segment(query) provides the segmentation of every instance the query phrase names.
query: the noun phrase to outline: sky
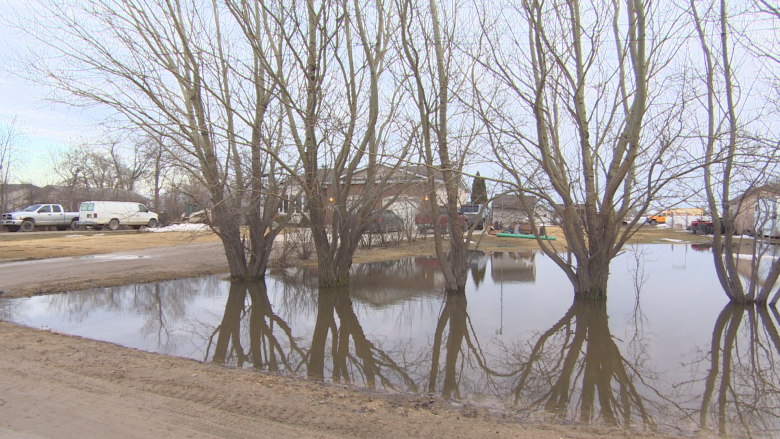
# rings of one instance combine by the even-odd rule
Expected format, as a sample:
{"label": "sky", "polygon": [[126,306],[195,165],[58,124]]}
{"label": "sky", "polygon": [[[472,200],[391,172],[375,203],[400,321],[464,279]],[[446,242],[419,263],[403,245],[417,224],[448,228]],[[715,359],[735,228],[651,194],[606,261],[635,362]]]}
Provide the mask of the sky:
{"label": "sky", "polygon": [[46,161],[50,150],[60,149],[76,139],[83,137],[93,130],[89,123],[95,119],[80,110],[61,105],[54,105],[44,100],[45,92],[38,87],[19,78],[6,74],[0,77],[0,123],[8,123],[15,117],[27,128],[26,142],[24,146],[23,165],[18,174],[16,182],[30,182],[38,185],[52,183],[51,177],[47,177]]}
{"label": "sky", "polygon": [[[18,174],[16,182],[30,182],[40,185],[54,182],[45,164],[50,151],[60,149],[82,138],[94,138],[98,136],[98,130],[94,127],[94,123],[102,113],[98,110],[87,111],[62,105],[55,105],[44,100],[48,90],[30,83],[8,71],[10,63],[6,63],[4,68],[0,66],[0,123],[8,122],[15,116],[30,129],[25,148],[25,165]],[[4,58],[11,47],[17,47],[24,42],[17,39],[15,33],[0,18],[0,59]],[[6,0],[0,0],[0,15],[9,19],[15,9],[21,8],[29,1]],[[467,168],[467,172],[474,173],[480,171],[483,176],[499,176],[485,163],[477,163]],[[764,31],[771,25],[762,22],[756,24],[754,31],[759,32]]]}
{"label": "sky", "polygon": [[8,58],[13,56],[13,49],[22,43],[5,21],[11,19],[14,9],[18,9],[26,3],[13,0],[0,0],[0,15],[5,18],[0,19],[0,60],[4,60],[0,69],[0,124],[8,123],[15,117],[27,128],[26,142],[24,146],[23,162],[13,183],[33,183],[39,185],[54,183],[45,164],[50,150],[60,149],[80,138],[93,136],[97,131],[93,128],[98,112],[89,112],[63,105],[54,105],[45,99],[49,90],[34,84],[16,75]]}

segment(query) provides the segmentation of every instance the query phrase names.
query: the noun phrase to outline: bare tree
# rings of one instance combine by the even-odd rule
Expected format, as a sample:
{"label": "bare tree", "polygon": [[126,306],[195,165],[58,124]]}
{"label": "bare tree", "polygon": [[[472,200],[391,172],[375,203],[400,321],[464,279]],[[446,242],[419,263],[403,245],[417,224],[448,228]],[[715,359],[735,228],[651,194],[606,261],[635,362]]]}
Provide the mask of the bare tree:
{"label": "bare tree", "polygon": [[17,117],[13,117],[10,121],[0,124],[0,212],[4,212],[8,211],[8,186],[12,180],[14,173],[19,171],[25,156],[25,147],[27,130],[21,121]]}
{"label": "bare tree", "polygon": [[[327,287],[347,284],[353,255],[367,226],[395,198],[386,196],[386,189],[398,183],[395,178],[408,148],[407,142],[393,135],[398,94],[389,70],[393,57],[389,50],[388,35],[394,30],[389,20],[395,13],[380,0],[325,2],[318,4],[312,0],[300,3],[254,2],[231,0],[228,4],[248,39],[253,42],[254,51],[266,65],[269,79],[277,90],[287,123],[279,133],[295,146],[303,173],[288,171],[294,183],[289,195],[305,197],[306,203],[302,213],[308,217],[318,257],[320,286]],[[268,45],[260,44],[275,35],[280,39]]]}
{"label": "bare tree", "polygon": [[[282,115],[272,106],[273,88],[265,83],[266,65],[262,63],[252,45],[241,39],[233,38],[235,27],[231,22],[225,23],[226,9],[221,3],[195,0],[164,1],[160,0],[92,0],[85,2],[45,2],[17,15],[19,28],[32,43],[23,60],[29,77],[60,90],[52,99],[72,105],[104,106],[114,110],[127,125],[135,126],[158,138],[183,169],[208,189],[214,229],[222,240],[233,279],[249,279],[263,276],[273,240],[284,225],[273,223],[279,200],[279,174],[277,166],[283,139],[272,137],[276,123],[268,118]],[[239,228],[243,217],[248,221],[250,232],[246,247]]]}
{"label": "bare tree", "polygon": [[[769,175],[776,173],[780,150],[777,143],[750,132],[750,126],[740,120],[740,109],[749,96],[740,97],[738,73],[732,66],[732,51],[739,48],[728,40],[734,34],[729,24],[730,11],[725,0],[708,3],[690,2],[689,9],[700,45],[704,71],[702,81],[704,86],[706,125],[701,136],[705,155],[704,180],[708,206],[713,218],[713,257],[718,279],[732,303],[767,303],[780,273],[780,262],[769,251],[771,247],[764,243],[764,228],[768,218],[756,214],[752,225],[738,227],[736,218],[747,210],[752,214],[761,210],[760,200],[750,201],[769,191],[768,197],[778,197],[780,189],[767,186]],[[743,243],[741,238],[735,238],[735,233],[751,232],[756,238]],[[761,265],[768,265],[765,279],[760,279]],[[740,269],[747,262],[749,266],[748,275],[744,276]],[[735,193],[740,187],[744,194],[735,198]],[[779,294],[774,297],[774,303],[780,298]]]}
{"label": "bare tree", "polygon": [[[464,235],[458,212],[459,205],[467,201],[460,198],[464,162],[476,138],[479,124],[466,112],[452,104],[465,83],[462,79],[463,72],[469,69],[459,64],[467,57],[456,57],[457,47],[456,31],[459,25],[458,4],[449,5],[445,15],[450,20],[440,20],[439,3],[434,0],[427,3],[410,0],[398,0],[401,25],[401,42],[407,74],[410,78],[409,93],[414,102],[416,115],[409,117],[418,120],[420,128],[418,143],[420,160],[427,175],[429,210],[433,218],[434,244],[444,274],[446,290],[463,292],[467,278],[468,246],[474,227],[469,228]],[[441,214],[446,215],[449,232],[449,248],[445,250],[442,223],[438,220]],[[456,126],[449,125],[451,120],[456,121]],[[444,207],[444,212],[440,212],[440,202]]]}
{"label": "bare tree", "polygon": [[[641,0],[581,2],[532,0],[512,3],[499,14],[482,13],[482,46],[487,54],[479,60],[494,82],[482,82],[474,101],[487,127],[487,135],[504,175],[510,176],[504,181],[520,198],[527,211],[528,220],[541,248],[566,274],[579,298],[606,298],[610,263],[634,232],[642,214],[666,184],[691,171],[694,161],[682,150],[676,151],[681,128],[679,121],[686,108],[681,95],[666,94],[667,83],[657,82],[659,72],[675,54],[663,48],[669,34],[677,27],[673,18],[657,29],[653,26],[663,15],[656,4]],[[537,202],[558,217],[566,240],[565,249],[541,238]],[[625,220],[630,227],[620,228]],[[629,218],[630,211],[639,213]]]}

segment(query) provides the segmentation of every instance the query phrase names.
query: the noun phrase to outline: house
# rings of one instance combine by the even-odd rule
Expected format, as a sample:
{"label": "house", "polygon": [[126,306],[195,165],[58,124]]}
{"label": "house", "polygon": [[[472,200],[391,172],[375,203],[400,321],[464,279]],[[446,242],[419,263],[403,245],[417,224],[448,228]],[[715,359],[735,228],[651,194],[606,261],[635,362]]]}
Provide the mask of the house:
{"label": "house", "polygon": [[[385,165],[379,165],[374,178],[378,182],[385,182],[383,190],[375,203],[375,208],[379,209],[386,206],[388,210],[392,210],[409,224],[413,222],[415,215],[425,208],[431,197],[435,197],[441,206],[447,198],[443,179],[440,172],[434,177],[436,189],[431,192],[428,182],[427,172],[423,166],[408,166],[396,168]],[[300,222],[302,215],[308,208],[308,201],[305,194],[298,185],[287,185],[286,196],[279,209],[280,214],[288,214],[293,215],[292,222]],[[369,177],[366,168],[356,171],[353,175],[346,202],[348,206],[353,201],[358,201],[364,190]],[[325,197],[333,203],[332,173],[331,169],[321,169],[318,176],[322,181]],[[460,205],[467,203],[471,192],[469,187],[460,179],[458,196]]]}
{"label": "house", "polygon": [[497,195],[491,203],[491,210],[493,222],[497,222],[505,226],[518,223],[525,224],[529,223],[528,211],[531,211],[535,219],[541,224],[546,224],[551,222],[537,197],[531,196],[525,196],[525,206],[523,204],[520,196],[514,193]]}
{"label": "house", "polygon": [[729,211],[734,221],[736,234],[758,234],[772,236],[780,234],[780,221],[778,221],[778,209],[780,209],[780,184],[771,184],[749,189],[729,202]]}

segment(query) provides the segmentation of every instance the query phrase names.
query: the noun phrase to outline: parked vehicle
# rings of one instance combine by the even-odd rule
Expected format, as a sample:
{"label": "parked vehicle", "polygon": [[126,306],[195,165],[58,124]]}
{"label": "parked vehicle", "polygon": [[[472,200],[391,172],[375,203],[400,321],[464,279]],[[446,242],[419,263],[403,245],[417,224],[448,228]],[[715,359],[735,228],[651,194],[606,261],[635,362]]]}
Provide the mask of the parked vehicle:
{"label": "parked vehicle", "polygon": [[121,226],[129,226],[137,229],[143,226],[154,227],[158,227],[158,215],[142,204],[130,202],[94,201],[88,201],[81,204],[79,215],[79,225],[85,227],[92,227],[99,228],[106,227],[111,230],[116,230]]}
{"label": "parked vehicle", "polygon": [[667,211],[666,211],[653,215],[649,216],[647,220],[647,224],[648,223],[651,225],[661,224],[665,224],[667,217],[671,214]]}
{"label": "parked vehicle", "polygon": [[403,219],[391,210],[384,210],[369,224],[368,231],[370,233],[382,233],[403,231],[404,227]]}
{"label": "parked vehicle", "polygon": [[469,203],[464,205],[459,208],[458,213],[466,216],[470,225],[476,223],[476,229],[480,230],[484,229],[484,226],[487,221],[489,224],[488,215],[488,209],[481,204],[473,204]]}
{"label": "parked vehicle", "polygon": [[[709,235],[714,233],[714,225],[712,221],[708,219],[700,219],[693,220],[688,228],[691,233],[703,235]],[[721,234],[725,234],[725,223],[721,220],[720,224],[721,226]]]}
{"label": "parked vehicle", "polygon": [[701,216],[705,213],[702,209],[696,208],[680,208],[674,209],[666,210],[654,215],[648,216],[647,223],[652,225],[661,224],[665,224],[668,218],[675,215],[682,216],[690,215],[691,216]]}
{"label": "parked vehicle", "polygon": [[65,230],[69,227],[74,230],[78,229],[78,224],[79,212],[65,212],[61,205],[57,204],[34,204],[20,211],[5,213],[0,218],[0,224],[6,227],[8,231],[13,232],[19,231],[28,232],[35,230],[36,227],[55,227],[59,230]]}
{"label": "parked vehicle", "polygon": [[[431,214],[426,212],[422,212],[415,216],[415,224],[421,234],[427,230],[432,230],[434,226],[433,218]],[[442,212],[439,216],[440,225],[446,234],[449,229],[449,223],[448,216]],[[469,222],[467,217],[460,213],[458,217],[460,224],[462,230],[467,230],[469,227]]]}

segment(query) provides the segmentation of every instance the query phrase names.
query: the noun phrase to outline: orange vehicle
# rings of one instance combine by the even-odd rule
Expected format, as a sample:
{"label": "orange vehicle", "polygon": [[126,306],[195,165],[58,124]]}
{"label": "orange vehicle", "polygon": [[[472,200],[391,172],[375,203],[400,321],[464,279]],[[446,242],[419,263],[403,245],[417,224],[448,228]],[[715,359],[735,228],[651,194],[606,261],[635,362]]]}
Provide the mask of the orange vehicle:
{"label": "orange vehicle", "polygon": [[700,217],[704,215],[704,211],[699,208],[677,208],[663,211],[657,214],[649,216],[646,222],[652,225],[659,224],[666,224],[668,217],[676,215],[679,216],[691,216]]}
{"label": "orange vehicle", "polygon": [[661,224],[665,224],[666,222],[667,217],[671,215],[672,214],[668,211],[664,211],[657,214],[648,217],[647,222],[648,223],[652,225]]}

